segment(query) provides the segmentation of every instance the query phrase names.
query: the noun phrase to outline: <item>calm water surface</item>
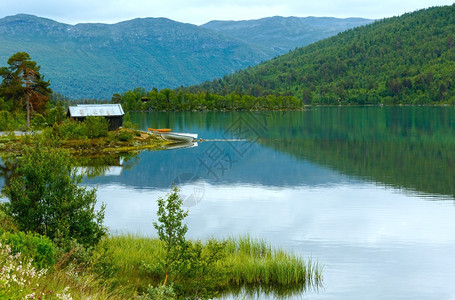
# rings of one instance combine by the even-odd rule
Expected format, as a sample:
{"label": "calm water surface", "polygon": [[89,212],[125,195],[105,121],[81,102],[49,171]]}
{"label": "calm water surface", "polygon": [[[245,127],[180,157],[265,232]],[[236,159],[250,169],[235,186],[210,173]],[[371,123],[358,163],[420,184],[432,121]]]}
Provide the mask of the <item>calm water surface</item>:
{"label": "calm water surface", "polygon": [[149,127],[169,127],[176,131],[197,132],[202,139],[241,139],[241,141],[205,141],[192,148],[145,152],[100,176],[85,181],[88,186],[98,186],[98,200],[107,204],[105,223],[113,233],[138,233],[155,237],[153,223],[156,219],[156,198],[166,195],[172,182],[178,183],[190,213],[188,219],[189,237],[199,239],[245,235],[264,239],[273,245],[317,260],[324,265],[324,287],[318,291],[309,291],[293,298],[316,299],[455,299],[455,206],[455,109],[439,107],[366,107],[344,108],[332,107],[301,112],[239,113],[139,113],[131,115],[143,130]]}

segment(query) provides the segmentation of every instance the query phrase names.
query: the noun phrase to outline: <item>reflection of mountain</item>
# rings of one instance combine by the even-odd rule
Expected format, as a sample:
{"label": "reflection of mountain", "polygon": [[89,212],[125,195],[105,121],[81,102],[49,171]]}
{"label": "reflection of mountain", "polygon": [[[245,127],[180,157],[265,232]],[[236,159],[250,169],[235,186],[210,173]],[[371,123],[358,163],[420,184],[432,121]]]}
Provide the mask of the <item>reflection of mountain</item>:
{"label": "reflection of mountain", "polygon": [[[257,185],[278,186],[316,185],[323,184],[336,184],[346,180],[337,173],[305,161],[299,161],[289,156],[254,144],[242,157],[234,150],[233,145],[226,142],[203,142],[197,147],[177,150],[144,152],[138,155],[139,161],[129,170],[124,170],[119,176],[101,177],[85,180],[90,184],[106,184],[117,183],[138,188],[167,188],[183,174],[195,174],[194,178],[198,180],[202,179],[217,184],[241,183]],[[220,151],[216,161],[209,157],[215,158],[217,154],[213,151]]]}
{"label": "reflection of mountain", "polygon": [[402,188],[406,188],[428,193],[455,195],[455,121],[455,112],[454,108],[434,107],[359,107],[357,108],[327,108],[304,113],[294,113],[278,114],[271,124],[268,137],[259,142],[264,145],[283,152],[289,153],[296,157],[309,160],[332,168],[347,174]]}
{"label": "reflection of mountain", "polygon": [[[96,183],[116,182],[141,188],[167,187],[181,173],[195,173],[204,179],[216,182],[214,173],[220,178],[217,182],[255,184],[278,186],[336,184],[347,179],[337,172],[389,185],[435,194],[455,195],[455,124],[455,109],[444,107],[330,107],[301,112],[243,113],[171,113],[139,114],[135,116],[145,128],[151,124],[196,132],[203,138],[219,138],[225,136],[227,130],[241,120],[246,133],[256,142],[242,157],[235,151],[235,147],[245,147],[245,145],[225,142],[200,142],[199,147],[174,151],[144,152],[139,155],[139,162],[130,170],[125,171],[117,178],[97,178],[90,181]],[[201,161],[218,149],[227,150],[228,157],[224,157],[224,164],[214,165],[213,172],[206,169]],[[227,168],[222,176],[220,175],[223,168]],[[326,166],[336,171],[331,171]]]}

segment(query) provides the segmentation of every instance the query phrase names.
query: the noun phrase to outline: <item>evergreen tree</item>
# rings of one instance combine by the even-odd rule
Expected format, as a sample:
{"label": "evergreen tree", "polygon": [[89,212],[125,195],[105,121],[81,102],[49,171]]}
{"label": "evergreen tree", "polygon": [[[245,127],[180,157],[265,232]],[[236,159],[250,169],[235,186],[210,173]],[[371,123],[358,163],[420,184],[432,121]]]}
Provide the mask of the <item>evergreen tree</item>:
{"label": "evergreen tree", "polygon": [[13,111],[19,111],[25,109],[27,112],[27,126],[30,127],[30,111],[36,111],[43,114],[46,104],[52,91],[49,87],[50,83],[44,80],[39,72],[40,68],[35,61],[32,61],[29,54],[25,52],[18,52],[9,58],[7,62],[9,66],[0,68],[0,76],[4,78],[0,86],[0,97],[4,97],[4,101],[10,102]]}

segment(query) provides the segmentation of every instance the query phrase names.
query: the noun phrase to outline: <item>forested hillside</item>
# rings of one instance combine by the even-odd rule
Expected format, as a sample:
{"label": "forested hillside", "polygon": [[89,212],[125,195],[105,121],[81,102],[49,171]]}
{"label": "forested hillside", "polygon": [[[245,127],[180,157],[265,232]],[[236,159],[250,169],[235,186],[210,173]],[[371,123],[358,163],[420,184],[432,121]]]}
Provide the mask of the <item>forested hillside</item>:
{"label": "forested hillside", "polygon": [[189,91],[196,92],[201,90],[224,95],[232,92],[243,93],[255,96],[273,95],[295,95],[305,103],[333,104],[337,103],[348,104],[373,104],[382,103],[386,104],[407,103],[419,104],[428,103],[455,103],[455,5],[442,7],[435,7],[379,21],[369,25],[349,30],[331,38],[313,44],[259,65],[189,89]]}

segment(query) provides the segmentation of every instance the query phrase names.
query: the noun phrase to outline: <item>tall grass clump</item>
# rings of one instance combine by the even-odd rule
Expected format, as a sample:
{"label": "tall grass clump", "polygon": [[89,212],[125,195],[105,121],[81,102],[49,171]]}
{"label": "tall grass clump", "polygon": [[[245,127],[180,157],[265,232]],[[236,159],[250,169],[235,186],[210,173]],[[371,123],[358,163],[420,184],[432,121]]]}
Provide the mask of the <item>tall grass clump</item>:
{"label": "tall grass clump", "polygon": [[157,284],[161,281],[164,270],[160,267],[159,263],[165,255],[162,242],[158,239],[153,239],[132,235],[121,235],[123,236],[107,237],[103,239],[98,247],[103,247],[109,251],[108,255],[116,271],[114,279],[117,285],[122,285],[126,291],[132,294],[136,292],[140,293],[145,291],[148,285],[152,283]]}
{"label": "tall grass clump", "polygon": [[261,284],[282,286],[303,284],[304,285],[312,285],[318,282],[322,279],[322,269],[310,260],[305,261],[302,257],[292,254],[287,253],[279,249],[272,249],[271,246],[262,240],[255,240],[248,237],[234,238],[229,239],[226,247],[228,264],[232,266],[232,276],[229,282],[239,285]]}
{"label": "tall grass clump", "polygon": [[[297,255],[288,253],[279,249],[273,249],[266,241],[253,239],[248,237],[230,238],[222,242],[224,246],[221,250],[222,258],[215,263],[213,272],[224,276],[210,276],[211,284],[218,293],[238,291],[246,287],[250,290],[260,291],[271,293],[276,296],[302,292],[310,288],[314,288],[322,284],[322,268],[310,259],[306,260]],[[116,276],[117,284],[122,286],[130,292],[136,291],[140,294],[146,291],[150,285],[160,287],[165,276],[165,270],[159,263],[165,256],[165,247],[161,240],[131,235],[123,235],[119,236],[108,236],[100,243],[111,251],[110,257],[117,270]],[[178,294],[188,297],[190,284],[185,278],[174,276],[169,278]],[[202,253],[207,246],[208,241],[202,244]],[[184,273],[184,267],[180,264],[180,271]],[[192,243],[198,242],[188,241]]]}

